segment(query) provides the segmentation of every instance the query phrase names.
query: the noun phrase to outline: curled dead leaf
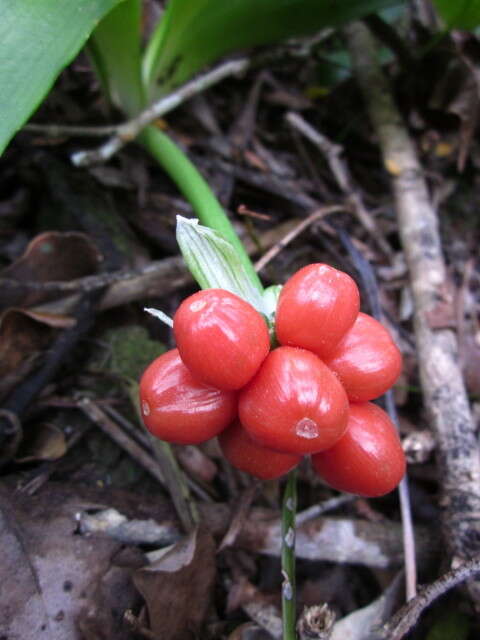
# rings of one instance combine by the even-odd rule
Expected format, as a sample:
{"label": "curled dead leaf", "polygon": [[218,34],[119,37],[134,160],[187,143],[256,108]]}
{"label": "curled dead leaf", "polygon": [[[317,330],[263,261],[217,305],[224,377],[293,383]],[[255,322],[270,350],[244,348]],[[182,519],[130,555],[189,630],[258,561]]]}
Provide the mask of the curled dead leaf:
{"label": "curled dead leaf", "polygon": [[210,534],[202,529],[197,529],[175,545],[156,562],[135,572],[133,576],[134,583],[146,601],[151,631],[160,639],[165,640],[192,640],[197,637],[205,619],[210,603],[216,573],[215,560],[215,544]]}
{"label": "curled dead leaf", "polygon": [[28,463],[36,461],[53,461],[63,457],[67,450],[66,440],[63,431],[54,425],[45,423],[35,425],[34,429],[29,431],[24,435],[24,439],[15,457],[16,463]]}
{"label": "curled dead leaf", "polygon": [[28,245],[23,255],[2,271],[0,275],[2,279],[2,291],[0,299],[0,307],[4,308],[12,306],[29,306],[55,298],[59,295],[40,285],[51,282],[63,282],[89,275],[96,273],[102,260],[102,256],[91,240],[84,234],[77,232],[64,232],[49,231],[36,236]]}
{"label": "curled dead leaf", "polygon": [[[0,565],[0,637],[25,640],[78,640],[82,638],[110,638],[125,640],[129,637],[121,621],[125,609],[136,606],[137,600],[130,578],[131,568],[115,563],[115,553],[121,549],[116,541],[75,535],[76,528],[75,513],[83,501],[75,491],[64,487],[56,491],[49,487],[32,497],[17,493],[13,494],[4,487],[0,489],[0,543],[2,550],[2,561]],[[79,634],[79,626],[82,630],[97,628],[97,634]]]}
{"label": "curled dead leaf", "polygon": [[0,399],[8,394],[16,384],[37,366],[41,353],[48,345],[53,335],[53,331],[50,325],[43,322],[38,318],[19,309],[10,309],[0,318]]}

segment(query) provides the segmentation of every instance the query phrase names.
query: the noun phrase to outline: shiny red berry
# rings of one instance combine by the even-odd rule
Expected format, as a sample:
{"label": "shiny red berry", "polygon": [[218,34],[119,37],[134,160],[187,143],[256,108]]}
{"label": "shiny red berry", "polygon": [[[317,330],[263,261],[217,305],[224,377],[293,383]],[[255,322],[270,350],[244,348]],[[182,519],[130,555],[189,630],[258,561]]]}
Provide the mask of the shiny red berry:
{"label": "shiny red berry", "polygon": [[237,412],[237,393],[222,391],[206,385],[195,380],[180,358],[178,350],[174,349],[160,356],[151,363],[142,376],[140,383],[140,403],[142,418],[148,430],[155,436],[168,442],[183,444],[197,444],[213,438],[231,423]]}
{"label": "shiny red berry", "polygon": [[374,318],[364,313],[359,313],[354,325],[347,333],[330,358],[325,360],[326,364],[337,374],[345,389],[350,400],[356,402],[364,402],[378,397],[387,391],[396,381],[401,372],[402,364],[402,358],[399,350],[393,341],[387,329]]}
{"label": "shiny red berry", "polygon": [[303,349],[285,346],[277,348],[268,355],[258,372],[249,384],[240,392],[239,409],[240,421],[251,437],[259,444],[270,449],[299,455],[316,452],[331,447],[343,434],[346,428],[348,416],[348,401],[344,390],[337,378],[316,355]]}
{"label": "shiny red berry", "polygon": [[359,312],[360,300],[358,288],[352,278],[347,274],[325,264],[310,264],[296,272],[285,284],[280,295],[276,313],[276,336],[281,344],[301,347],[312,351],[322,358],[328,357],[353,324]]}
{"label": "shiny red berry", "polygon": [[200,291],[184,300],[174,316],[174,332],[177,344],[182,360],[195,377],[205,383],[220,389],[233,390],[241,388],[252,378],[267,355],[270,348],[269,334],[265,320],[250,304],[230,292],[218,288]]}
{"label": "shiny red berry", "polygon": [[233,466],[258,478],[265,480],[277,478],[285,474],[296,466],[301,461],[301,456],[269,450],[255,443],[237,420],[219,435],[218,441],[224,456]]}
{"label": "shiny red berry", "polygon": [[397,432],[389,417],[381,408],[371,403],[351,404],[347,431],[332,448],[312,456],[312,465],[316,472],[332,487],[338,490],[360,495],[366,497],[378,497],[390,492],[399,484],[405,472],[405,458]]}

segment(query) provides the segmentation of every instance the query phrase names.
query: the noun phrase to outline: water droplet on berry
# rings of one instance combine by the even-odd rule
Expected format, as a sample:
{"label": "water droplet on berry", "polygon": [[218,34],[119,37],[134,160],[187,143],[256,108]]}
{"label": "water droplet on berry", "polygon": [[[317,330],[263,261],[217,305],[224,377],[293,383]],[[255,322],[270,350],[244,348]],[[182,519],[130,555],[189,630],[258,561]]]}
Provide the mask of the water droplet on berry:
{"label": "water droplet on berry", "polygon": [[142,411],[145,416],[148,416],[150,413],[150,407],[149,405],[145,400],[142,404]]}
{"label": "water droplet on berry", "polygon": [[203,300],[196,300],[190,304],[190,309],[192,312],[196,312],[202,310],[205,306],[207,301]]}
{"label": "water droplet on berry", "polygon": [[307,439],[312,439],[318,437],[319,431],[317,423],[309,418],[303,418],[297,422],[295,426],[295,432],[297,436]]}

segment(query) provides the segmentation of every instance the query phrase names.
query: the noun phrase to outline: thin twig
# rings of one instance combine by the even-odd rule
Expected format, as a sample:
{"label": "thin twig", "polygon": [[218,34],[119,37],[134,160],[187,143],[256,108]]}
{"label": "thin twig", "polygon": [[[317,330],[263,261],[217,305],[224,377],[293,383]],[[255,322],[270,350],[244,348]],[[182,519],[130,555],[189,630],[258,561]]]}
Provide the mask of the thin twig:
{"label": "thin twig", "polygon": [[78,403],[79,407],[85,414],[90,419],[120,447],[125,451],[141,466],[147,471],[164,487],[166,487],[165,479],[156,460],[139,445],[128,435],[101,409],[99,405],[88,397],[84,397]]}
{"label": "thin twig", "polygon": [[296,469],[289,472],[283,498],[282,511],[282,543],[281,558],[283,579],[282,590],[282,610],[283,632],[283,640],[296,640],[296,615],[295,560],[295,519],[297,504],[296,473]]}
{"label": "thin twig", "polygon": [[344,194],[361,224],[372,237],[382,251],[388,256],[392,256],[392,250],[375,221],[365,206],[360,193],[355,187],[348,165],[342,157],[343,147],[333,143],[326,137],[308,123],[302,116],[294,112],[289,112],[286,116],[287,122],[320,149],[326,159],[332,173],[340,189]]}
{"label": "thin twig", "polygon": [[114,135],[96,150],[75,152],[71,157],[72,163],[77,166],[84,166],[104,162],[110,158],[126,144],[135,139],[144,128],[162,116],[171,111],[195,95],[202,92],[228,77],[239,74],[247,69],[250,63],[249,59],[242,58],[223,63],[209,71],[200,75],[148,107],[136,117],[116,127]]}
{"label": "thin twig", "polygon": [[296,525],[300,526],[309,521],[327,512],[335,510],[342,506],[350,503],[357,499],[358,496],[342,494],[344,495],[337,496],[318,504],[312,506],[298,513],[296,517]]}
{"label": "thin twig", "polygon": [[317,209],[305,219],[299,223],[257,261],[254,266],[256,271],[259,272],[272,260],[291,242],[310,226],[314,223],[330,214],[346,210],[342,205],[333,205]]}
{"label": "thin twig", "polygon": [[381,638],[385,640],[401,640],[414,626],[422,614],[434,601],[445,593],[459,584],[480,573],[480,558],[476,557],[453,570],[449,571],[434,582],[423,588],[415,598],[411,600],[398,611],[394,616],[382,629],[381,634]]}
{"label": "thin twig", "polygon": [[[375,43],[367,28],[361,23],[352,23],[345,30],[355,75],[363,92],[368,111],[382,150],[384,164],[390,175],[396,206],[398,223],[403,247],[410,274],[414,306],[415,331],[421,380],[425,403],[437,441],[439,481],[443,495],[440,503],[443,509],[443,534],[455,561],[468,559],[480,553],[480,458],[475,429],[457,355],[458,349],[455,334],[449,329],[432,328],[430,319],[437,311],[439,303],[448,304],[448,293],[445,289],[446,273],[436,213],[431,203],[427,186],[415,148],[393,98],[392,91],[379,63]],[[480,580],[468,585],[472,598],[480,607]]]}
{"label": "thin twig", "polygon": [[[404,554],[406,596],[407,602],[417,595],[417,566],[415,540],[410,499],[409,483],[407,475],[405,475],[399,485],[398,489],[402,526],[402,535]],[[385,395],[385,401],[388,414],[398,430],[399,428],[399,422],[392,390],[389,390]]]}
{"label": "thin twig", "polygon": [[29,123],[24,126],[24,130],[34,133],[38,133],[48,137],[56,138],[67,137],[102,137],[116,134],[119,127],[126,123],[118,125],[94,126],[81,126],[69,125],[47,124]]}

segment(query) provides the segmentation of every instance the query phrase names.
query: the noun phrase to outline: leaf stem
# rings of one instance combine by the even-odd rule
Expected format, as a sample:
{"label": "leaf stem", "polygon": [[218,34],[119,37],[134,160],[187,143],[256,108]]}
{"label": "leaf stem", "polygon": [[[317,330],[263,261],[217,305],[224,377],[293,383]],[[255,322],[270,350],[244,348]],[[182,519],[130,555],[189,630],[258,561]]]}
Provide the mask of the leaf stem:
{"label": "leaf stem", "polygon": [[296,640],[296,603],[295,572],[295,518],[297,506],[297,495],[296,480],[297,472],[295,468],[288,475],[287,482],[284,493],[282,507],[282,545],[281,556],[282,572],[284,579],[282,586],[282,610],[283,632],[283,640]]}
{"label": "leaf stem", "polygon": [[253,284],[262,292],[263,290],[260,280],[244,247],[226,214],[204,178],[182,150],[164,133],[150,125],[140,134],[139,139],[170,176],[183,194],[191,204],[203,225],[207,226],[219,232],[233,245]]}

